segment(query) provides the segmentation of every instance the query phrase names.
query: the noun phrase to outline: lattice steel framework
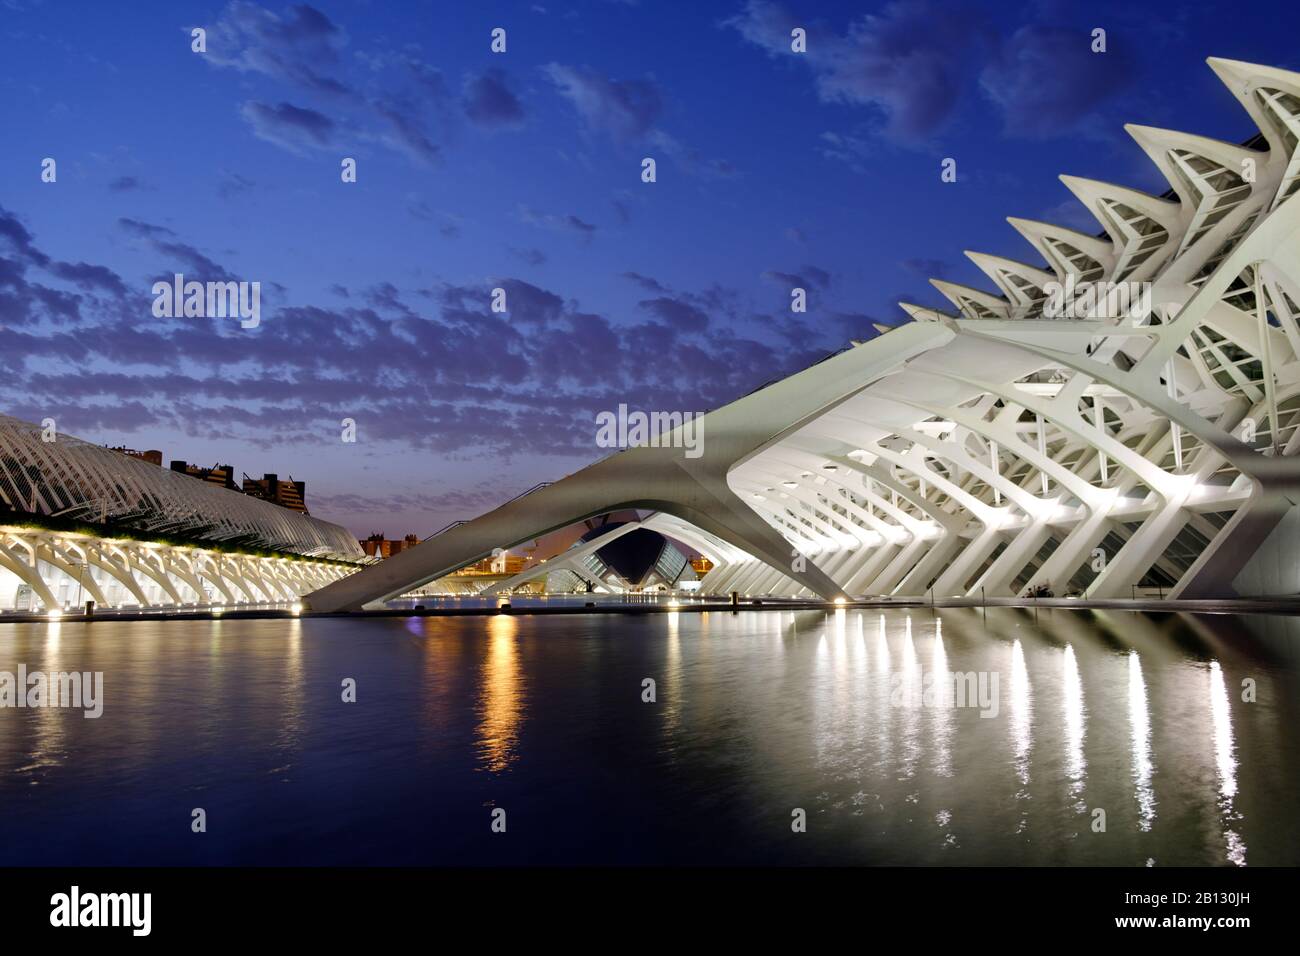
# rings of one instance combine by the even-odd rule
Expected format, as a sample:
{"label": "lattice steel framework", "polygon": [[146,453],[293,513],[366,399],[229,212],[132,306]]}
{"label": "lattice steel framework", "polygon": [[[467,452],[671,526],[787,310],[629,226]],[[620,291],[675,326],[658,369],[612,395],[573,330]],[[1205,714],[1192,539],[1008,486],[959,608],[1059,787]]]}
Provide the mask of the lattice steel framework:
{"label": "lattice steel framework", "polygon": [[127,530],[142,536],[177,537],[193,541],[347,561],[360,561],[365,556],[355,538],[343,527],[171,471],[62,433],[52,442],[43,441],[43,427],[0,414],[0,503],[11,512],[60,518]]}

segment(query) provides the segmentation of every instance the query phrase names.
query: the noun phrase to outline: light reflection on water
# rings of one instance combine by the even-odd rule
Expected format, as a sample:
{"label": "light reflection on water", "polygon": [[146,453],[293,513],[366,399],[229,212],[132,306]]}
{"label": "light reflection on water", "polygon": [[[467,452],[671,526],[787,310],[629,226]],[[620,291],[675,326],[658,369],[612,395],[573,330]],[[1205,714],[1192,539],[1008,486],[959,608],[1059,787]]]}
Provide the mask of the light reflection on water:
{"label": "light reflection on water", "polygon": [[1086,807],[1082,800],[1087,765],[1084,753],[1084,740],[1086,732],[1086,711],[1084,703],[1082,683],[1073,648],[1066,644],[1063,656],[1062,698],[1065,742],[1066,766],[1070,795],[1075,798],[1074,807],[1078,812],[1084,812]]}
{"label": "light reflection on water", "polygon": [[[1011,653],[1011,680],[1008,698],[1009,720],[1014,771],[1019,785],[1014,794],[1014,798],[1018,803],[1029,800],[1028,786],[1030,782],[1029,768],[1033,741],[1033,714],[1032,693],[1021,641],[1017,639],[1012,642]],[[1015,833],[1023,833],[1028,825],[1027,807],[1022,807],[1015,829]]]}
{"label": "light reflection on water", "polygon": [[1135,793],[1139,808],[1139,828],[1144,831],[1149,831],[1155,816],[1155,798],[1151,783],[1153,767],[1150,750],[1150,724],[1145,683],[1143,678],[1140,658],[1136,651],[1130,651],[1128,660],[1129,682],[1129,711],[1131,726],[1133,776],[1135,787]]}
{"label": "light reflection on water", "polygon": [[[1300,825],[1291,809],[1300,763],[1300,621],[1116,614],[990,610],[799,611],[431,618],[162,621],[0,625],[0,670],[99,670],[105,672],[105,716],[93,721],[67,710],[0,710],[0,864],[153,863],[716,863],[1245,865],[1300,863]],[[996,706],[941,707],[954,673],[993,675]],[[487,807],[508,808],[510,840],[492,839]],[[209,833],[196,842],[187,825],[195,805],[208,811]],[[807,809],[807,833],[790,832],[791,809]],[[357,680],[357,703],[341,702],[341,680]],[[643,679],[656,681],[656,702],[642,702]],[[1245,678],[1255,681],[1257,701],[1241,699]],[[1092,829],[1097,809],[1105,810],[1106,832]]]}
{"label": "light reflection on water", "polygon": [[1233,805],[1238,790],[1237,775],[1237,762],[1234,749],[1230,701],[1219,662],[1215,660],[1209,664],[1210,706],[1216,763],[1218,774],[1221,811],[1225,825],[1224,836],[1229,861],[1238,865],[1246,864],[1246,847],[1240,836],[1232,827],[1232,823],[1240,817]]}
{"label": "light reflection on water", "polygon": [[513,761],[525,707],[524,683],[519,664],[517,642],[518,618],[503,615],[486,618],[488,633],[488,651],[483,665],[479,711],[480,721],[477,734],[481,765],[488,771],[497,772],[507,769]]}

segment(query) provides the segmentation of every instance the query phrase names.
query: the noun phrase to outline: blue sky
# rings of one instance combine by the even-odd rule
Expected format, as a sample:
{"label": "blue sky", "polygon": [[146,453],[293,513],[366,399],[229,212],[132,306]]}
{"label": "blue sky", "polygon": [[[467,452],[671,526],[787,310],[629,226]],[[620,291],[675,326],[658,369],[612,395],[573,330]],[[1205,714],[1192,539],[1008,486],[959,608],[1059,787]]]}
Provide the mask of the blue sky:
{"label": "blue sky", "polygon": [[[164,456],[306,479],[312,512],[363,533],[424,534],[597,459],[595,413],[625,404],[648,410],[706,411],[901,317],[897,299],[940,305],[930,275],[987,287],[963,249],[1036,259],[1004,219],[1011,214],[1097,230],[1055,177],[1066,172],[1163,192],[1155,171],[1121,127],[1129,121],[1240,141],[1254,129],[1203,60],[1211,54],[1300,70],[1295,5],[1191,3],[884,3],[608,0],[527,3],[323,2],[308,4],[224,2],[71,3],[0,0],[0,411],[103,442],[163,449]],[[228,277],[263,284],[262,323],[251,330],[230,319],[154,319],[151,284],[178,271],[198,281]],[[789,312],[791,285],[809,289],[808,313]],[[808,30],[808,53],[789,52],[791,26]],[[508,313],[489,311],[491,288],[506,288]],[[358,182],[340,182],[341,158],[357,159]],[[190,50],[194,26],[208,30],[207,53]],[[342,418],[356,419],[358,442],[340,441]],[[57,159],[57,183],[40,181],[43,158]],[[642,158],[657,161],[657,182],[640,182]],[[490,52],[492,28],[506,29],[506,53]],[[940,181],[943,158],[957,160],[957,183]],[[1093,28],[1107,30],[1107,52],[1090,52]]]}

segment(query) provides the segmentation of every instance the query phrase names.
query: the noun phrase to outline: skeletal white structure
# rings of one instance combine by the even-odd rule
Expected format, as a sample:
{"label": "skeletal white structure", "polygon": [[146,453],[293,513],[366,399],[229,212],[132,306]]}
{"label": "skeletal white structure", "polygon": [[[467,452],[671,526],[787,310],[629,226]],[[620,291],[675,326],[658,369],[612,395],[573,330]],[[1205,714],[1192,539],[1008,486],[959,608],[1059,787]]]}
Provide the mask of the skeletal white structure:
{"label": "skeletal white structure", "polygon": [[[55,610],[93,599],[100,608],[289,603],[355,570],[350,564],[366,557],[355,539],[344,528],[68,436],[48,434],[39,426],[0,415],[0,502],[8,517],[0,516],[0,609]],[[61,530],[51,517],[75,525],[111,525],[130,536],[84,530]],[[283,557],[241,553],[239,549],[279,552]],[[194,540],[194,544],[163,543],[176,537]]]}
{"label": "skeletal white structure", "polygon": [[[628,507],[656,512],[676,526],[673,535],[715,560],[701,591],[822,596],[1015,594],[1042,587],[1094,596],[1220,597],[1300,592],[1297,496],[1300,486],[1300,213],[1300,74],[1214,58],[1210,64],[1260,127],[1260,138],[1246,147],[1179,132],[1131,126],[1129,132],[1171,182],[1164,198],[1093,180],[1061,177],[1104,229],[1099,236],[1018,218],[1008,220],[1045,260],[1040,266],[969,252],[998,293],[934,281],[955,309],[948,313],[902,304],[912,321],[715,411],[703,419],[704,454],[691,460],[672,448],[640,447],[621,452],[308,597],[315,610],[344,610],[384,601],[486,555],[586,517]],[[1140,314],[1048,319],[1043,310],[1058,284],[1084,288],[1091,283],[1141,283]]]}

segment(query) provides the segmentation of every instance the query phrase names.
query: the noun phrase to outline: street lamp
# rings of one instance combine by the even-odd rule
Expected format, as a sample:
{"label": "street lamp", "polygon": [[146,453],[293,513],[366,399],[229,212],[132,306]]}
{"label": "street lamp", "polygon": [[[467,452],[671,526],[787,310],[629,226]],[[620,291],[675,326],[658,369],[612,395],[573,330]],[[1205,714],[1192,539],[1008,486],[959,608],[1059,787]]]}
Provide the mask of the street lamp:
{"label": "street lamp", "polygon": [[86,568],[86,563],[84,559],[80,563],[79,567],[78,586],[78,597],[77,606],[80,607],[82,606],[84,576]]}

